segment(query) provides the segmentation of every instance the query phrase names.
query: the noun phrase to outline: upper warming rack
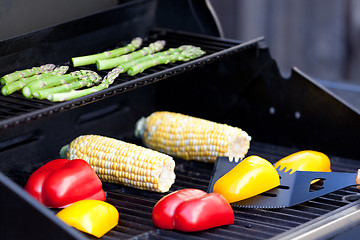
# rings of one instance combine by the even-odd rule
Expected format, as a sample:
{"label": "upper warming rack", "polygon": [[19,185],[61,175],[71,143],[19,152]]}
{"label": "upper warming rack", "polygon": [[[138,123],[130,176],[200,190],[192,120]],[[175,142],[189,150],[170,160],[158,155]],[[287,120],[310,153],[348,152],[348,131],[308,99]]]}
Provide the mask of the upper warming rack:
{"label": "upper warming rack", "polygon": [[[157,40],[166,40],[165,50],[169,48],[175,48],[181,45],[193,45],[199,47],[207,53],[203,56],[188,62],[177,62],[150,68],[132,77],[125,74],[121,74],[110,87],[104,90],[76,99],[58,103],[54,103],[47,100],[26,99],[21,93],[14,93],[9,96],[0,96],[0,128],[5,128],[25,122],[48,116],[61,111],[65,111],[74,108],[128,91],[184,72],[222,58],[240,51],[263,40],[261,37],[253,40],[241,43],[236,41],[226,40],[219,38],[189,33],[173,31],[161,29],[158,29],[151,32],[148,37],[144,38],[143,47]],[[86,66],[77,68],[71,67],[70,59],[65,63],[53,63],[60,65],[68,65],[70,68],[68,72],[81,69],[88,69],[96,71],[95,66]],[[101,76],[105,76],[108,71],[97,71]]]}

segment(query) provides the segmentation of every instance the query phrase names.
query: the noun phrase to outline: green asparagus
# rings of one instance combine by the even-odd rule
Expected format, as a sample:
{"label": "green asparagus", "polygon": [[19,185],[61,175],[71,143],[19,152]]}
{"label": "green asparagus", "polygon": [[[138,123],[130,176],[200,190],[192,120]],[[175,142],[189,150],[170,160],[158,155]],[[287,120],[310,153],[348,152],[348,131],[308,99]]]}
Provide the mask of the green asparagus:
{"label": "green asparagus", "polygon": [[132,40],[127,46],[111,50],[112,51],[107,51],[100,53],[96,54],[77,57],[72,58],[72,62],[74,67],[82,66],[87,65],[93,64],[98,60],[111,58],[116,57],[132,52],[136,49],[142,44],[142,39],[138,37]]}
{"label": "green asparagus", "polygon": [[177,61],[188,61],[192,59],[196,58],[206,53],[200,49],[202,48],[186,45],[179,47],[182,51],[177,51],[171,50],[174,52],[170,53],[166,53],[166,51],[162,54],[150,60],[139,63],[131,67],[127,70],[128,75],[133,76],[139,73],[140,73],[146,69],[154,66],[162,64],[166,64]]}
{"label": "green asparagus", "polygon": [[127,72],[128,69],[140,63],[151,60],[157,57],[165,55],[174,54],[174,53],[182,51],[188,48],[192,48],[192,46],[186,45],[176,48],[171,48],[165,51],[160,52],[152,54],[147,55],[143,57],[134,59],[134,60],[127,62],[125,62],[119,65],[118,68],[121,74]]}
{"label": "green asparagus", "polygon": [[85,75],[94,74],[95,72],[88,70],[79,70],[81,71],[76,71],[71,73],[60,76],[53,76],[38,80],[30,83],[23,87],[22,92],[25,97],[29,98],[33,97],[33,93],[39,91],[39,90],[48,88],[68,83],[73,82],[79,79],[79,77]]}
{"label": "green asparagus", "polygon": [[79,80],[65,84],[45,89],[43,89],[33,93],[33,96],[38,99],[45,99],[51,94],[58,93],[67,92],[85,87],[90,87],[100,82],[101,78],[97,73],[93,72],[91,74],[79,77]]}
{"label": "green asparagus", "polygon": [[57,93],[49,94],[47,97],[47,99],[53,102],[60,102],[68,100],[74,99],[94,93],[107,88],[111,85],[121,72],[121,68],[115,68],[109,72],[104,78],[102,82],[99,85],[88,88],[87,89],[70,91],[70,92]]}
{"label": "green asparagus", "polygon": [[0,83],[3,85],[10,83],[22,78],[31,76],[44,72],[50,71],[54,69],[56,65],[52,64],[47,64],[39,67],[34,67],[30,69],[26,69],[14,72],[6,75],[0,78]]}
{"label": "green asparagus", "polygon": [[132,71],[131,73],[135,74],[142,71],[147,68],[153,66],[160,64],[165,64],[170,62],[179,61],[187,61],[196,58],[206,53],[198,47],[196,47],[189,45],[184,45],[177,48],[170,48],[169,50],[153,54],[151,54],[141,58],[138,58],[132,61],[124,63],[110,71],[100,84],[86,89],[60,93],[54,93],[47,96],[47,99],[54,102],[57,102],[69,100],[81,97],[108,88],[121,73]]}
{"label": "green asparagus", "polygon": [[20,90],[27,84],[40,79],[56,75],[61,75],[65,74],[69,67],[67,66],[61,66],[54,69],[54,70],[49,72],[43,73],[29,77],[24,78],[20,78],[20,79],[13,82],[11,82],[2,87],[1,91],[4,96],[10,95],[16,91]]}
{"label": "green asparagus", "polygon": [[166,43],[164,40],[160,40],[155,42],[150,44],[150,45],[132,53],[113,58],[107,59],[97,60],[96,62],[97,70],[105,70],[114,68],[125,62],[128,62],[138,58],[143,57],[147,55],[152,53],[157,52],[163,49]]}
{"label": "green asparagus", "polygon": [[165,55],[167,55],[184,50],[186,47],[182,46],[183,47],[175,48],[171,48],[165,51],[160,52],[152,54],[150,54],[144,57],[135,59],[132,61],[123,63],[118,66],[119,67],[122,69],[121,73],[127,72],[128,69],[140,63],[148,61],[160,56]]}

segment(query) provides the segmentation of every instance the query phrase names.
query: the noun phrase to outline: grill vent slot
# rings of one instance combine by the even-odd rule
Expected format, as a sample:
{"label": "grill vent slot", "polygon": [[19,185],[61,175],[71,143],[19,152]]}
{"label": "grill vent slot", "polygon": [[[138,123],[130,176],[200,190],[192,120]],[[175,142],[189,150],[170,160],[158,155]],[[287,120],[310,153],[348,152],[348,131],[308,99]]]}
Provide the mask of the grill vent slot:
{"label": "grill vent slot", "polygon": [[15,137],[3,140],[0,141],[0,152],[3,152],[11,149],[15,149],[19,147],[20,146],[36,141],[41,137],[41,132],[40,130],[36,130],[36,131],[29,132],[19,135]]}
{"label": "grill vent slot", "polygon": [[[104,107],[106,108],[102,108],[95,111],[89,112],[80,116],[77,121],[78,124],[84,124],[93,121],[101,121],[102,116],[103,117],[107,117],[112,114],[119,111],[120,109],[120,107],[119,103]],[[121,109],[121,110],[124,114],[129,112],[130,109],[129,108],[126,104],[125,107]]]}

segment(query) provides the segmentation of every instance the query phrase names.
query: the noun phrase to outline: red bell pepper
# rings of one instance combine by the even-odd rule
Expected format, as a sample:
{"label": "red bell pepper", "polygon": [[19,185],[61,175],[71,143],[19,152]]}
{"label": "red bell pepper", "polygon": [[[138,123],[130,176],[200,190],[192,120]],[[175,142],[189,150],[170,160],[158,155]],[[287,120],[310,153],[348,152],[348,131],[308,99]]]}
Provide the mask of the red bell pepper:
{"label": "red bell pepper", "polygon": [[63,208],[77,201],[87,199],[91,199],[105,201],[106,197],[102,187],[102,183],[92,168],[86,161],[79,159],[74,160],[62,159],[56,159],[45,164],[33,173],[28,180],[25,186],[25,190],[31,195],[45,205],[45,206],[53,208]]}
{"label": "red bell pepper", "polygon": [[165,196],[157,202],[152,211],[152,218],[155,225],[156,226],[163,229],[174,229],[186,232],[200,231],[219,226],[233,224],[234,222],[234,213],[232,208],[230,205],[222,195],[217,193],[207,193],[201,190],[195,189],[182,189]]}
{"label": "red bell pepper", "polygon": [[164,197],[159,201],[157,203],[153,209],[152,215],[153,221],[157,227],[164,229],[174,229],[174,217],[175,211],[178,206],[185,201],[195,198],[200,197],[206,194],[204,191],[196,189],[184,189],[169,194]]}

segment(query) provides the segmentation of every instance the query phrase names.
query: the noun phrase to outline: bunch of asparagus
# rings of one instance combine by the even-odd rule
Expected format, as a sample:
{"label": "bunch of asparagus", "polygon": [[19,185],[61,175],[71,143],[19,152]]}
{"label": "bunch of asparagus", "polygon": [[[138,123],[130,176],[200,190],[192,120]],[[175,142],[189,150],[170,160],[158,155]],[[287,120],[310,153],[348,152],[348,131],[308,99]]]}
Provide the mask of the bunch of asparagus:
{"label": "bunch of asparagus", "polygon": [[84,89],[65,92],[59,92],[55,93],[55,92],[48,95],[47,98],[49,101],[56,102],[60,102],[74,99],[94,93],[107,88],[111,85],[121,72],[121,68],[115,68],[109,72],[103,79],[100,84],[89,88]]}
{"label": "bunch of asparagus", "polygon": [[123,71],[126,71],[128,75],[133,76],[144,71],[144,70],[157,65],[163,64],[167,64],[172,63],[178,61],[188,61],[200,57],[206,53],[200,47],[196,47],[191,45],[183,45],[177,48],[171,48],[165,51],[150,55],[142,58],[136,59],[130,63],[125,63],[120,65],[123,69]]}
{"label": "bunch of asparagus", "polygon": [[190,45],[183,45],[177,48],[171,48],[165,51],[159,52],[152,54],[150,54],[140,58],[137,58],[131,61],[127,61],[122,63],[115,68],[121,73],[126,73],[130,76],[133,76],[144,71],[144,70],[154,66],[162,64],[166,64],[178,61],[188,61],[196,58],[201,56],[206,53],[201,48]]}
{"label": "bunch of asparagus", "polygon": [[63,66],[57,67],[53,64],[48,64],[38,67],[34,67],[30,69],[27,69],[11,73],[4,76],[0,79],[1,84],[4,85],[1,90],[2,94],[5,96],[9,95],[19,90],[20,90],[28,84],[52,76],[60,76],[66,73],[69,67],[67,66]]}
{"label": "bunch of asparagus", "polygon": [[90,87],[97,84],[101,81],[101,78],[96,72],[88,70],[82,70],[73,72],[60,76],[53,76],[36,81],[26,85],[22,90],[23,95],[28,98],[34,97],[38,99],[46,99],[50,94],[57,93],[67,92],[85,87]]}
{"label": "bunch of asparagus", "polygon": [[46,72],[52,71],[55,67],[55,65],[53,64],[48,64],[38,67],[34,67],[30,69],[27,69],[14,72],[6,75],[0,78],[0,83],[3,85],[13,82],[22,78],[23,78],[35,75]]}
{"label": "bunch of asparagus", "polygon": [[1,90],[2,94],[6,96],[11,94],[18,90],[22,90],[23,95],[28,98],[46,99],[49,94],[56,93],[65,92],[85,87],[91,87],[97,84],[101,81],[101,77],[95,72],[88,70],[83,70],[77,71],[67,74],[65,74],[69,68],[68,66],[62,66],[56,67],[52,64],[48,64],[41,66],[14,72],[3,76],[0,81],[4,84]]}
{"label": "bunch of asparagus", "polygon": [[98,70],[113,69],[102,79],[95,71],[85,70],[76,71],[65,75],[69,67],[65,66],[56,67],[52,64],[48,64],[30,69],[27,69],[8,74],[0,78],[0,82],[3,86],[1,90],[3,95],[8,95],[21,89],[24,96],[28,98],[47,99],[54,102],[70,100],[77,98],[108,88],[121,73],[126,73],[131,76],[133,76],[151,67],[161,64],[166,64],[178,61],[188,61],[198,57],[206,53],[201,48],[190,45],[183,45],[177,48],[171,48],[165,51],[161,51],[165,45],[165,41],[161,40],[152,43],[148,46],[136,51],[135,50],[142,45],[142,38],[134,38],[129,44],[124,47],[102,53],[72,58],[73,66],[81,66],[96,63]]}
{"label": "bunch of asparagus", "polygon": [[171,48],[165,51],[147,55],[141,58],[137,58],[131,61],[127,61],[117,67],[113,68],[104,78],[99,85],[89,88],[80,90],[76,90],[68,92],[64,92],[49,94],[47,97],[48,100],[55,102],[64,101],[73,99],[81,97],[108,88],[121,73],[127,72],[127,74],[133,76],[143,71],[148,68],[161,64],[166,64],[177,61],[188,61],[198,57],[206,53],[201,48],[188,45],[184,45],[177,48]]}
{"label": "bunch of asparagus", "polygon": [[112,69],[118,66],[123,63],[132,61],[132,60],[143,57],[150,54],[157,52],[163,49],[166,43],[164,40],[160,40],[155,42],[150,44],[150,45],[132,53],[113,58],[97,60],[96,62],[97,70],[103,70]]}

